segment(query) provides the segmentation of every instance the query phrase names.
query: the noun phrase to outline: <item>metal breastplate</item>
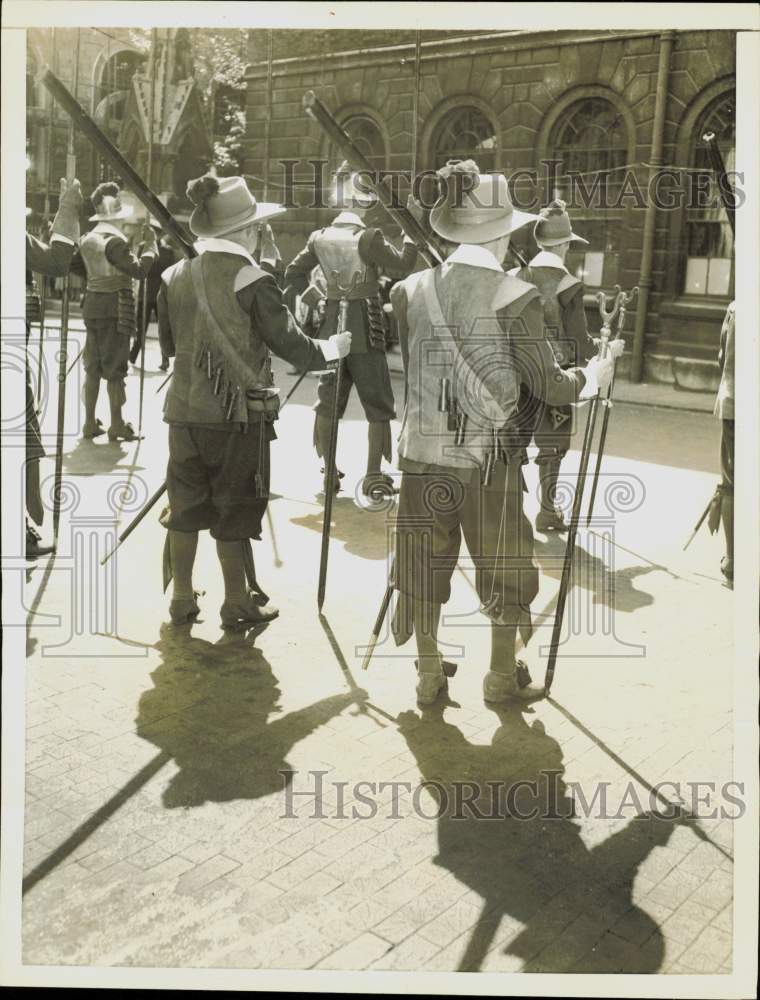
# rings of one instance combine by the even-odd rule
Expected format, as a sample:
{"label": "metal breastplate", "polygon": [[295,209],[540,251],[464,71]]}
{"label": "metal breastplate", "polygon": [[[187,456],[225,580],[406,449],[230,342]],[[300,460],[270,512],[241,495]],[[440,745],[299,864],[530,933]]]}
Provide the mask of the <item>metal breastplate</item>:
{"label": "metal breastplate", "polygon": [[93,292],[114,292],[123,289],[131,288],[132,280],[130,276],[121,272],[107,259],[105,251],[107,242],[112,238],[112,234],[95,232],[91,232],[81,239],[80,252],[87,271],[87,290]]}
{"label": "metal breastplate", "polygon": [[377,279],[371,281],[368,267],[362,260],[359,253],[359,242],[362,230],[341,226],[330,226],[316,233],[313,242],[314,250],[326,279],[328,298],[340,298],[339,286],[345,289],[349,285],[354,274],[358,272],[360,276],[355,290],[348,298],[363,298],[377,291]]}

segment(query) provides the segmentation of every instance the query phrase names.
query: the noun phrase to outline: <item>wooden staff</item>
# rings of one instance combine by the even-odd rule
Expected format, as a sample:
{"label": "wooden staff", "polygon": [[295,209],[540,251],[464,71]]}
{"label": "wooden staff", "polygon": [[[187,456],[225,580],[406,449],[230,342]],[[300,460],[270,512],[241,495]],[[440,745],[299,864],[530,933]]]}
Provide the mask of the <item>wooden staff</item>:
{"label": "wooden staff", "polygon": [[[336,456],[337,452],[337,435],[339,419],[338,410],[339,404],[343,363],[339,357],[336,371],[333,407],[328,453],[324,458],[326,463],[326,471],[324,484],[325,494],[318,588],[318,609],[321,613],[325,598],[327,566],[329,551],[332,506],[337,476]],[[341,295],[339,310],[337,334],[345,333],[348,304],[348,296],[362,276],[356,271],[347,287],[338,286]],[[333,279],[337,285],[339,274],[336,270],[333,274]]]}
{"label": "wooden staff", "polygon": [[[593,512],[608,428],[612,406],[612,395],[614,388],[615,371],[613,367],[613,375],[605,396],[601,401],[604,412],[591,491],[587,513],[586,524],[590,524]],[[619,300],[618,325],[615,339],[619,338],[623,331],[627,306],[633,301],[638,291],[638,286],[634,287],[629,293],[621,293],[620,287],[615,285]]]}
{"label": "wooden staff", "polygon": [[362,670],[367,670],[368,668],[389,609],[393,594],[394,586],[392,581],[393,577],[393,570],[392,568],[389,577],[389,582],[385,591],[381,604],[361,665]]}
{"label": "wooden staff", "polygon": [[[59,352],[58,395],[56,445],[53,500],[53,544],[57,544],[59,531],[62,495],[62,472],[67,366],[67,350],[70,298],[70,282],[68,272],[63,279]],[[75,136],[73,121],[69,133],[66,164],[67,185],[72,185],[76,175]],[[74,92],[78,89],[81,36],[81,29],[77,27],[77,37],[75,61]],[[65,189],[62,183],[59,200]]]}
{"label": "wooden staff", "polygon": [[150,189],[131,165],[85,111],[60,80],[46,67],[39,80],[60,104],[71,118],[74,124],[92,143],[103,158],[108,162],[115,174],[121,177],[125,187],[131,190],[152,216],[157,219],[161,226],[173,239],[186,257],[193,258],[198,254],[181,227],[160,200]]}
{"label": "wooden staff", "polygon": [[[119,151],[83,109],[61,81],[47,67],[41,75],[40,81],[70,116],[75,127],[82,131],[112,168],[161,226],[176,242],[183,254],[189,259],[198,255],[195,247],[187,238],[182,228],[156,195],[151,190]],[[101,560],[102,566],[119,546],[132,532],[162,496],[166,488],[165,482],[121,534],[116,547]]]}
{"label": "wooden staff", "polygon": [[[569,590],[574,550],[581,513],[583,494],[600,397],[598,392],[590,401],[570,523],[561,578],[544,684],[545,694],[549,694],[553,680],[561,634],[566,601]],[[611,330],[611,325],[619,309],[622,292],[618,292],[611,312],[606,309],[606,296],[601,292],[597,295],[602,322],[600,355],[603,359],[607,353]]]}

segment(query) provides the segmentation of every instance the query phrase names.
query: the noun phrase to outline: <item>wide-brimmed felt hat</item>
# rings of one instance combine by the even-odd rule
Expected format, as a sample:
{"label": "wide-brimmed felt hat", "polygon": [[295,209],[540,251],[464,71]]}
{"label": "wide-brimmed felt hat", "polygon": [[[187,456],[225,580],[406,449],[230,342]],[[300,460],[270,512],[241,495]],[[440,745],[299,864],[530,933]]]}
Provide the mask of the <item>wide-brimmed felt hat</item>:
{"label": "wide-brimmed felt hat", "polygon": [[366,209],[373,207],[376,203],[377,199],[373,192],[367,189],[367,185],[358,172],[352,170],[345,160],[338,168],[335,173],[328,198],[329,207],[347,210]]}
{"label": "wide-brimmed felt hat", "polygon": [[575,241],[585,244],[589,244],[587,240],[573,232],[569,216],[566,210],[566,203],[560,199],[555,199],[539,213],[539,219],[534,228],[534,238],[538,244],[545,246],[555,246],[566,242]]}
{"label": "wide-brimmed felt hat", "polygon": [[515,209],[510,198],[506,177],[501,174],[480,174],[474,161],[448,165],[439,172],[444,185],[444,194],[431,210],[430,223],[434,231],[446,240],[459,244],[484,244],[503,237],[536,220],[538,216]]}
{"label": "wide-brimmed felt hat", "polygon": [[190,217],[189,225],[193,234],[199,237],[220,237],[238,230],[254,222],[260,222],[285,212],[286,208],[280,204],[258,202],[249,189],[244,178],[240,176],[218,178],[207,175],[188,184],[187,195],[196,206]]}

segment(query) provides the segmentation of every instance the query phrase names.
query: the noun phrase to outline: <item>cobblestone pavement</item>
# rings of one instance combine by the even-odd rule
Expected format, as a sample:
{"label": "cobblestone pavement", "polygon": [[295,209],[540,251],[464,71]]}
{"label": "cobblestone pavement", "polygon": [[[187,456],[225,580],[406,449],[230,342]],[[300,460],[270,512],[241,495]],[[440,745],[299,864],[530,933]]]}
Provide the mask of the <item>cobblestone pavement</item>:
{"label": "cobblestone pavement", "polygon": [[[422,711],[415,707],[412,645],[397,650],[384,634],[368,673],[360,671],[361,655],[385,585],[389,514],[359,509],[349,489],[337,500],[324,620],[315,613],[321,518],[318,465],[310,450],[314,380],[307,377],[278,424],[270,520],[256,552],[259,575],[282,616],[258,635],[226,643],[218,626],[222,579],[208,538],[201,539],[196,575],[203,615],[193,628],[169,628],[160,571],[163,530],[151,515],[105,568],[98,567],[118,519],[121,528],[163,478],[167,436],[160,420],[156,346],[149,344],[145,440],[138,445],[71,441],[64,467],[69,502],[56,560],[37,564],[24,583],[27,609],[25,873],[22,957],[27,964],[325,969],[727,973],[732,967],[732,821],[718,815],[698,822],[652,817],[648,786],[673,781],[690,809],[692,783],[732,780],[731,595],[719,582],[720,540],[703,532],[685,555],[680,550],[716,479],[718,427],[710,416],[618,407],[612,423],[606,474],[614,488],[601,496],[596,534],[582,530],[571,629],[558,664],[552,700],[496,711],[484,705],[481,692],[489,635],[473,595],[471,572],[463,558],[441,636],[460,665],[446,704]],[[542,569],[536,633],[526,657],[540,679],[563,553],[563,541],[537,536],[537,557]],[[349,480],[362,472],[366,431],[355,401],[340,431],[340,458]],[[487,813],[489,782],[501,782],[513,797],[511,818],[476,818],[466,798]],[[601,544],[613,521],[604,503],[617,504],[612,552]],[[136,416],[137,378],[129,377],[128,416]],[[529,468],[527,508],[535,513],[533,467]],[[77,428],[79,403],[70,391],[70,427]],[[540,808],[534,819],[516,819],[516,809]],[[514,786],[519,779],[536,780],[538,792]],[[322,783],[321,811],[311,793]]]}

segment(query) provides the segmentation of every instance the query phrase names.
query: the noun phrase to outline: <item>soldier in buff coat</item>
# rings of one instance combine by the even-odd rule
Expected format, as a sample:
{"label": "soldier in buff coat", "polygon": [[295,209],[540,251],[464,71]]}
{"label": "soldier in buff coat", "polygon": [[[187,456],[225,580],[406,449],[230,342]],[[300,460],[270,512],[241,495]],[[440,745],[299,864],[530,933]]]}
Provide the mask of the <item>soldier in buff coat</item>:
{"label": "soldier in buff coat", "polygon": [[594,359],[584,368],[561,370],[544,336],[542,303],[536,287],[502,271],[512,231],[536,218],[513,209],[504,175],[481,175],[472,160],[451,166],[444,194],[430,214],[433,231],[457,246],[441,266],[414,274],[394,286],[391,295],[405,367],[406,403],[399,445],[399,466],[403,472],[398,510],[395,584],[400,593],[393,626],[398,644],[414,634],[418,653],[418,703],[432,704],[446,684],[437,636],[441,610],[447,601],[463,534],[474,564],[481,609],[491,622],[491,660],[484,681],[484,698],[490,702],[540,696],[541,690],[519,675],[516,648],[518,629],[526,641],[531,629],[530,606],[539,588],[531,526],[523,512],[522,447],[514,420],[522,385],[551,404],[567,404],[610,383],[613,362]]}
{"label": "soldier in buff coat", "polygon": [[130,343],[137,333],[136,316],[132,280],[147,277],[157,254],[156,235],[148,224],[143,229],[143,250],[139,259],[131,252],[124,230],[125,221],[132,215],[132,208],[122,204],[118,184],[107,182],[97,186],[91,197],[97,212],[89,219],[97,225],[81,240],[80,251],[88,276],[82,314],[87,331],[83,357],[85,376],[84,393],[85,417],[82,434],[84,438],[92,439],[105,432],[96,414],[101,379],[106,381],[111,420],[107,435],[110,441],[131,441],[137,439],[132,425],[123,419],[122,408],[126,400],[126,383]]}
{"label": "soldier in buff coat", "polygon": [[285,306],[276,279],[253,259],[261,242],[261,262],[278,257],[266,220],[285,211],[281,205],[257,203],[242,177],[203,177],[189,183],[188,196],[195,206],[189,225],[197,240],[198,257],[178,262],[163,272],[157,303],[161,351],[174,359],[173,375],[165,402],[163,419],[169,424],[168,509],[161,519],[168,532],[165,561],[170,564],[174,590],[169,613],[175,624],[193,621],[200,612],[192,576],[199,531],[208,529],[215,540],[226,590],[220,616],[223,628],[240,629],[272,620],[278,614],[255,584],[251,540],[259,539],[269,493],[270,446],[279,405],[278,391],[273,384],[270,351],[303,370],[320,370],[347,354],[352,339],[349,331],[319,343],[304,335]]}
{"label": "soldier in buff coat", "polygon": [[[565,203],[557,199],[541,212],[534,228],[534,238],[540,250],[527,266],[513,270],[508,273],[533,285],[539,293],[544,313],[544,333],[561,368],[566,369],[586,362],[597,353],[597,344],[588,333],[584,306],[584,284],[568,271],[564,263],[572,242],[588,243],[572,230]],[[536,520],[536,529],[543,532],[568,530],[563,515],[556,505],[556,492],[561,463],[570,446],[573,423],[571,405],[553,405],[531,394],[523,384],[518,419],[524,425],[526,448],[533,438],[539,450],[535,460],[539,471],[539,488],[540,508]],[[619,357],[625,345],[620,339],[610,342],[610,350],[614,358]]]}
{"label": "soldier in buff coat", "polygon": [[[368,422],[368,457],[362,492],[369,496],[378,489],[392,489],[391,478],[381,472],[382,459],[392,460],[390,421],[395,418],[395,404],[386,355],[387,324],[380,292],[379,268],[401,278],[414,268],[417,256],[416,246],[409,237],[404,237],[404,249],[399,252],[384,237],[380,229],[367,227],[363,219],[366,212],[375,202],[374,196],[362,189],[360,176],[351,172],[346,163],[337,170],[330,198],[330,206],[342,209],[330,226],[312,233],[305,247],[285,270],[285,281],[296,294],[306,291],[313,268],[320,264],[327,286],[325,315],[319,337],[331,336],[337,328],[341,286],[346,287],[354,274],[358,274],[359,283],[349,295],[347,323],[354,335],[350,355],[343,364],[338,417],[343,417],[351,389],[355,385]],[[327,461],[335,388],[335,372],[320,378],[315,420],[314,441],[318,455]],[[336,489],[340,477],[335,475]]]}

